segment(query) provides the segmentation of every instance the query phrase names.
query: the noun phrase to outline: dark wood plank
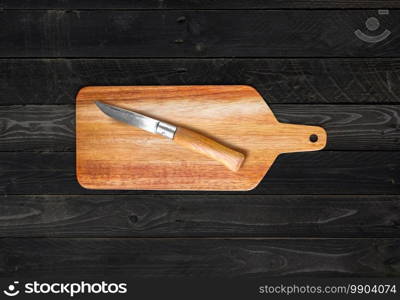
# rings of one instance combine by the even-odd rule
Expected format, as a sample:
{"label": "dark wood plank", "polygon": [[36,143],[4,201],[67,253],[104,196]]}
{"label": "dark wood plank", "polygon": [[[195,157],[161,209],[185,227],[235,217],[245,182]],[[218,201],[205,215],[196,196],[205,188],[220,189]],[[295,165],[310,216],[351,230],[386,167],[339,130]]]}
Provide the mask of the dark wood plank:
{"label": "dark wood plank", "polygon": [[326,129],[328,134],[328,138],[326,150],[400,150],[400,105],[394,105],[390,106],[382,105],[271,105],[272,110],[276,113],[276,117],[282,122],[312,125],[319,125]]}
{"label": "dark wood plank", "polygon": [[25,106],[19,105],[13,106],[0,106],[0,136],[1,142],[0,147],[0,151],[75,151],[75,106],[71,105],[29,105]]}
{"label": "dark wood plank", "polygon": [[[327,131],[329,137],[326,150],[400,150],[400,105],[380,105],[376,106],[370,105],[305,105],[289,104],[285,105],[273,104],[271,108],[281,122],[323,126]],[[16,105],[14,106],[0,106],[0,151],[75,151],[75,107],[71,105]]]}
{"label": "dark wood plank", "polygon": [[156,0],[140,0],[136,1],[126,0],[67,0],[21,0],[17,1],[13,0],[1,0],[1,6],[5,9],[256,9],[279,8],[380,8],[400,8],[400,3],[397,1],[389,1],[369,0],[358,1],[346,0],[320,0],[316,1],[308,0],[248,0],[208,0],[204,1],[192,0],[166,0],[162,1]]}
{"label": "dark wood plank", "polygon": [[271,239],[248,240],[238,239],[231,240],[211,239],[89,239],[40,239],[28,238],[24,239],[2,238],[0,242],[3,257],[0,261],[0,277],[11,277],[32,276],[36,279],[54,274],[65,276],[100,278],[115,276],[127,276],[134,278],[167,276],[174,277],[200,276],[205,277],[245,277],[262,278],[276,276],[374,277],[399,276],[400,272],[398,264],[400,252],[400,241],[396,239],[281,239],[277,240]]}
{"label": "dark wood plank", "polygon": [[[400,10],[391,10],[389,15],[379,16],[377,10],[224,10],[220,11],[210,10],[176,10],[160,13],[156,11],[94,10],[80,10],[68,11],[62,10],[32,11],[4,10],[1,15],[0,24],[0,57],[399,57],[400,37]],[[359,28],[367,32],[365,21],[372,16],[378,16],[381,20],[381,30],[388,29],[392,34],[383,42],[372,44],[366,43],[355,36],[354,32]]]}
{"label": "dark wood plank", "polygon": [[[352,194],[372,195],[383,194],[400,194],[400,188],[400,152],[338,151],[321,151],[304,153],[284,154],[279,157],[258,187],[250,192],[243,192],[238,194],[287,194],[291,195],[302,194],[335,194],[339,195]],[[167,192],[159,191],[106,191],[86,190],[80,187],[75,177],[75,153],[71,152],[44,153],[26,152],[0,152],[0,194],[6,195],[19,194],[124,194],[161,194]],[[188,194],[196,192],[182,192],[178,194]],[[179,192],[168,192],[173,195]],[[211,194],[204,191],[202,194]]]}
{"label": "dark wood plank", "polygon": [[282,196],[272,195],[268,196],[256,195],[150,195],[146,196],[132,195],[107,195],[85,196],[81,195],[31,196],[16,196],[0,197],[0,237],[113,237],[117,236],[134,237],[263,237],[382,237],[398,237],[400,202],[400,196]]}
{"label": "dark wood plank", "polygon": [[325,103],[367,104],[372,103],[387,104],[400,103],[400,59],[5,59],[4,59],[0,59],[0,105],[29,104],[74,104],[76,94],[81,87],[89,85],[180,85],[203,84],[249,84],[257,89],[269,104],[298,103],[306,104]]}

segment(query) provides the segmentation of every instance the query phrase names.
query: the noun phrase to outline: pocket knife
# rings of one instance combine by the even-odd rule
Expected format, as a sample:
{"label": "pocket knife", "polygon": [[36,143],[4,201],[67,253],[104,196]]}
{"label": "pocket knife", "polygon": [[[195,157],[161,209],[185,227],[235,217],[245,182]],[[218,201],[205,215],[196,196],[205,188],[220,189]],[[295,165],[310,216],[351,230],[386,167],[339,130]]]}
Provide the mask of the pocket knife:
{"label": "pocket knife", "polygon": [[114,119],[142,129],[151,133],[160,135],[171,140],[176,143],[191,150],[206,156],[219,162],[232,171],[238,171],[244,162],[245,156],[244,154],[228,147],[212,139],[194,131],[186,128],[180,127],[140,114],[136,112],[125,109],[104,103],[100,101],[95,101],[97,107],[104,113]]}

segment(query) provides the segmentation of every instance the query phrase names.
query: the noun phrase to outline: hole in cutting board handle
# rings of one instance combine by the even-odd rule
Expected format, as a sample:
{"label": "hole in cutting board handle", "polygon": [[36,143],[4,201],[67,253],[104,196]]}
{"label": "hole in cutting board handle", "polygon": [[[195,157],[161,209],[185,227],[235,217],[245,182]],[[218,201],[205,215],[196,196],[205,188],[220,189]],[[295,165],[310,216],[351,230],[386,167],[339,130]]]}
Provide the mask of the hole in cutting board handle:
{"label": "hole in cutting board handle", "polygon": [[314,134],[311,134],[309,137],[310,142],[314,143],[318,141],[318,135]]}

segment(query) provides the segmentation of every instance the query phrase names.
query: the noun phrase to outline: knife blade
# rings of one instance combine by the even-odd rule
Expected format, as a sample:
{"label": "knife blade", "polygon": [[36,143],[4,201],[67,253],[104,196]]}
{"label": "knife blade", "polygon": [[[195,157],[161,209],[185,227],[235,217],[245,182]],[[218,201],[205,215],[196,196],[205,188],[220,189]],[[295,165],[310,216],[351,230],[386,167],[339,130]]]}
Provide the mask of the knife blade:
{"label": "knife blade", "polygon": [[112,118],[117,120],[142,129],[151,133],[155,134],[159,134],[173,140],[177,127],[172,125],[149,117],[135,112],[101,102],[102,101],[96,101],[95,103],[101,111]]}
{"label": "knife blade", "polygon": [[139,113],[99,101],[95,101],[95,103],[102,112],[112,118],[121,122],[126,123],[154,134],[160,135],[172,140],[178,144],[191,150],[204,155],[221,163],[231,170],[237,172],[243,164],[245,158],[244,154],[228,147],[212,139],[187,128],[179,127],[144,115]]}

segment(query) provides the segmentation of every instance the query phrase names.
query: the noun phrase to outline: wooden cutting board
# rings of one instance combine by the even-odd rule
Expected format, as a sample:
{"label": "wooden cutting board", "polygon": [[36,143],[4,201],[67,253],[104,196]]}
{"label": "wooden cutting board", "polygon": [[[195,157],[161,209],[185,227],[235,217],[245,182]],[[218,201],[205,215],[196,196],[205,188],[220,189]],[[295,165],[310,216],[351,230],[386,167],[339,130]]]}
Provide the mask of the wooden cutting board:
{"label": "wooden cutting board", "polygon": [[[87,189],[130,189],[153,190],[250,190],[257,186],[279,154],[291,152],[320,150],[326,145],[326,131],[320,127],[279,123],[259,93],[251,86],[214,86],[96,86],[82,88],[77,95],[76,110],[77,177],[80,184]],[[161,120],[195,130],[245,154],[246,158],[244,164],[238,172],[231,171],[216,161],[184,148],[165,138],[116,121],[101,112],[94,103],[96,100],[139,112]],[[318,141],[310,141],[310,135],[317,135]]]}

